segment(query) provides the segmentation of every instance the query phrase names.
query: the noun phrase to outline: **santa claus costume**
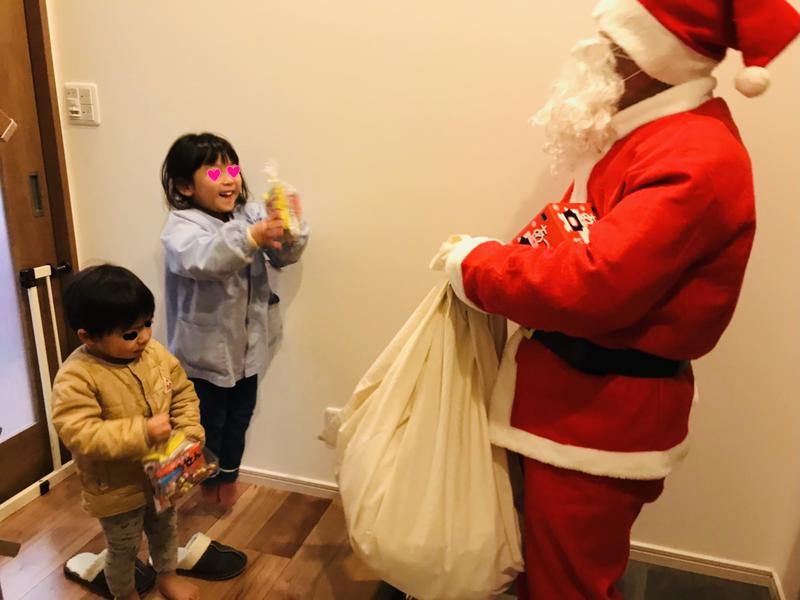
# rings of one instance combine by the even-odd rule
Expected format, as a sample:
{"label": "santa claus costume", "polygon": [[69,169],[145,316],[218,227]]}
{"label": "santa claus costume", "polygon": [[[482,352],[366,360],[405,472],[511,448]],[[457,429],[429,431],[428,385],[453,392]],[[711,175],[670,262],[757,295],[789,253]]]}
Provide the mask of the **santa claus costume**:
{"label": "santa claus costume", "polygon": [[695,387],[690,362],[712,351],[733,316],[756,229],[751,163],[725,101],[712,96],[717,81],[710,74],[729,48],[741,49],[746,68],[737,79],[737,88],[748,97],[763,93],[770,82],[765,66],[800,33],[800,15],[783,0],[601,0],[594,13],[600,30],[627,53],[647,75],[672,87],[613,115],[611,126],[614,136],[599,154],[577,166],[567,200],[592,203],[599,219],[591,226],[589,242],[535,247],[525,243],[528,226],[510,245],[484,238],[467,238],[453,246],[445,267],[458,296],[478,309],[502,315],[521,325],[506,350],[491,411],[492,442],[525,456],[525,544],[528,596],[532,600],[585,600],[623,598],[615,588],[628,563],[631,528],[643,505],[659,497],[665,477],[687,452],[688,421]]}

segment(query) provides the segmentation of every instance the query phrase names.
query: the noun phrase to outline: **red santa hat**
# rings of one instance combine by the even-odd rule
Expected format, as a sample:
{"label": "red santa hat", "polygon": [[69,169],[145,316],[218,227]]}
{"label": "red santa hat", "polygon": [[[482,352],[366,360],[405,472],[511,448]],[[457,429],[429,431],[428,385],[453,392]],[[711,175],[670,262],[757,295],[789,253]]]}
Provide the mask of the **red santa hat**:
{"label": "red santa hat", "polygon": [[709,75],[726,54],[728,48],[741,50],[746,67],[736,78],[736,88],[747,97],[757,96],[766,91],[770,83],[769,73],[765,68],[800,32],[800,14],[785,0],[600,0],[593,14],[601,30],[607,34],[651,77],[668,84],[675,85]]}

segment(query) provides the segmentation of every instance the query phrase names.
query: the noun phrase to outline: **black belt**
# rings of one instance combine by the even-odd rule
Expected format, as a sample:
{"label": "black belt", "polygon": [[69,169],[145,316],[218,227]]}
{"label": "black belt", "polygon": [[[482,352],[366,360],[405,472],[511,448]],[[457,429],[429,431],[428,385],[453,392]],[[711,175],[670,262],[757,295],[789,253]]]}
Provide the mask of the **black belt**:
{"label": "black belt", "polygon": [[618,375],[641,378],[671,378],[680,374],[690,365],[689,361],[681,361],[666,359],[644,352],[632,349],[608,349],[581,338],[572,337],[562,333],[535,330],[531,336],[574,368],[587,374],[600,376],[609,375]]}

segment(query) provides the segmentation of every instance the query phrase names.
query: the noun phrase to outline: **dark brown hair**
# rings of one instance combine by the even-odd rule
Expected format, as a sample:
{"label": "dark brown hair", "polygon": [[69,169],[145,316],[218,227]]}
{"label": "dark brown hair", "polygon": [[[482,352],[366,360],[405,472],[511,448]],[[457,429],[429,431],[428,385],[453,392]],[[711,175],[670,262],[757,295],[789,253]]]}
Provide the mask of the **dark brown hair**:
{"label": "dark brown hair", "polygon": [[[172,144],[162,166],[161,173],[162,186],[168,203],[172,209],[184,209],[194,207],[191,197],[181,194],[176,187],[180,184],[192,184],[194,174],[202,165],[213,165],[219,160],[227,161],[233,164],[239,164],[239,157],[232,145],[225,139],[210,133],[183,135]],[[241,195],[237,198],[237,204],[244,204],[249,196],[249,191],[243,175],[240,170],[242,181]]]}

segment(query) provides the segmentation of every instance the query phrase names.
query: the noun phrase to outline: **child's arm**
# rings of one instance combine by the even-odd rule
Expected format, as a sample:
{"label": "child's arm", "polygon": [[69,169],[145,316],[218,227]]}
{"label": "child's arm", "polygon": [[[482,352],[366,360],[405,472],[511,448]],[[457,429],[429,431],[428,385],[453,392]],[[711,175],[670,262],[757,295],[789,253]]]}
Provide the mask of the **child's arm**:
{"label": "child's arm", "polygon": [[106,420],[102,418],[102,410],[97,400],[97,390],[89,374],[78,368],[60,370],[55,380],[52,398],[54,426],[62,441],[73,454],[92,458],[110,460],[127,458],[136,459],[145,455],[150,450],[146,426],[146,418],[142,416]]}
{"label": "child's arm", "polygon": [[214,280],[224,278],[240,270],[250,263],[257,250],[248,237],[247,233],[248,223],[238,220],[232,220],[224,224],[218,232],[211,232],[204,229],[198,224],[173,212],[170,217],[161,236],[161,240],[165,250],[167,268],[175,274],[199,280]]}
{"label": "child's arm", "polygon": [[301,231],[297,238],[291,242],[284,242],[280,249],[270,248],[266,248],[264,251],[272,265],[277,268],[281,268],[296,263],[300,258],[306,247],[309,235],[309,226],[304,220],[301,225]]}
{"label": "child's arm", "polygon": [[173,430],[180,430],[188,437],[203,442],[205,441],[205,433],[200,421],[199,401],[192,382],[188,378],[183,368],[174,356],[168,354],[168,360],[170,368],[170,378],[172,382],[172,395],[169,412]]}
{"label": "child's arm", "polygon": [[[277,268],[281,268],[295,263],[299,260],[305,249],[309,235],[309,226],[305,220],[301,219],[300,227],[301,231],[297,238],[291,241],[282,238],[282,247],[278,249],[270,247],[266,247],[262,249],[264,253],[271,265]],[[247,204],[246,210],[251,219],[256,220],[260,220],[267,217],[267,211],[264,203],[258,202],[251,202]]]}

